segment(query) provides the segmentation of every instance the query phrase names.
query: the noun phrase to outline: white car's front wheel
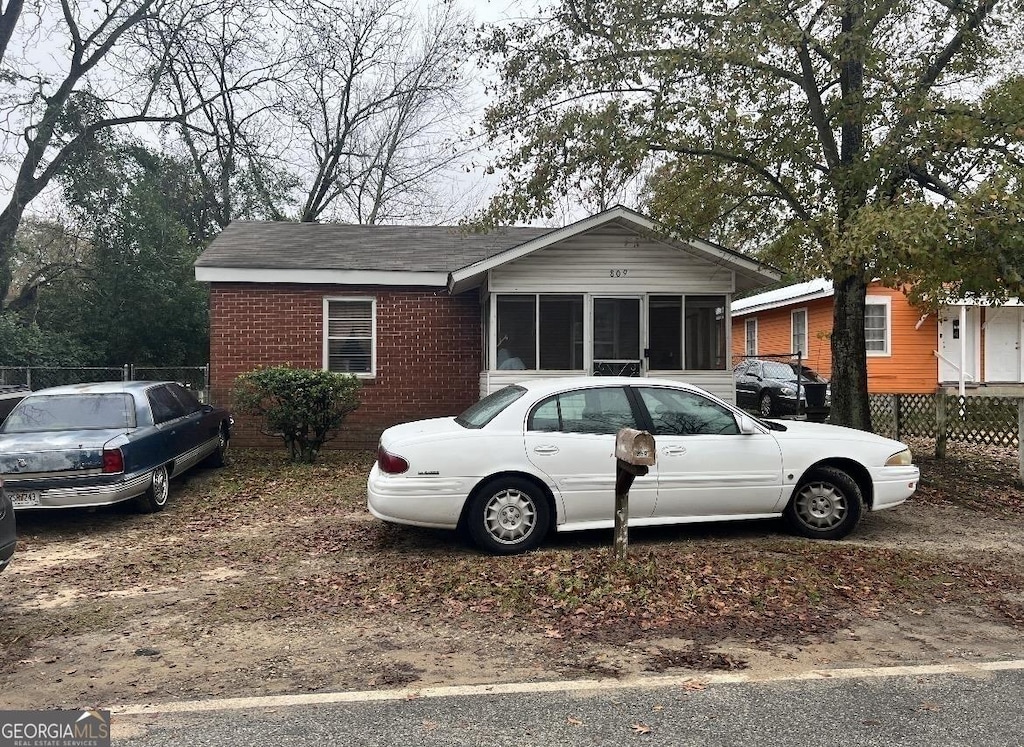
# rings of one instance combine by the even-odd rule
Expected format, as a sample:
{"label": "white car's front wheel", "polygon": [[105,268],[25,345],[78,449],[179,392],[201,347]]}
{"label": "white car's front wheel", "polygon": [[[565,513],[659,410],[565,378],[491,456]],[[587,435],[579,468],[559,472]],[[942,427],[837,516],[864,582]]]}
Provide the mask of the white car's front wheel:
{"label": "white car's front wheel", "polygon": [[863,502],[860,488],[852,477],[840,469],[832,467],[819,467],[809,472],[797,488],[785,511],[785,518],[794,531],[806,537],[816,539],[840,539],[850,533],[860,520]]}
{"label": "white car's front wheel", "polygon": [[524,552],[537,546],[547,533],[550,523],[550,513],[548,503],[543,491],[530,481],[522,478],[509,477],[494,479],[480,487],[472,498],[466,518],[467,528],[472,539],[481,548],[494,554],[511,554]]}

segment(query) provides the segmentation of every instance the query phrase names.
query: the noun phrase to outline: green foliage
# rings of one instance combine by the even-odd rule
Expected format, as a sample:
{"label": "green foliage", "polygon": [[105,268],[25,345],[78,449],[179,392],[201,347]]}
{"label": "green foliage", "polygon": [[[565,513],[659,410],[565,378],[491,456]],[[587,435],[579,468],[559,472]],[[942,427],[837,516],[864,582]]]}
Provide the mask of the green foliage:
{"label": "green foliage", "polygon": [[682,236],[703,235],[752,253],[804,279],[824,274],[836,281],[836,307],[844,310],[833,335],[835,417],[847,424],[868,428],[866,361],[863,342],[863,297],[866,283],[875,277],[912,285],[914,297],[934,304],[947,294],[1024,295],[1020,204],[1024,163],[1024,77],[1018,74],[1024,11],[1019,3],[984,2],[953,6],[944,0],[902,0],[892,3],[786,0],[663,0],[556,0],[533,18],[482,30],[477,48],[501,79],[485,117],[486,132],[503,153],[495,165],[504,185],[479,220],[484,224],[547,218],[567,194],[592,203],[593,185],[626,183],[631,176],[647,179],[646,210]]}
{"label": "green foliage", "polygon": [[[673,0],[661,3],[560,0],[537,17],[483,31],[478,44],[503,80],[486,114],[487,133],[504,149],[497,166],[505,185],[482,217],[483,222],[520,221],[549,216],[562,195],[573,194],[589,204],[611,170],[621,185],[634,175],[647,176],[646,209],[684,235],[703,235],[752,252],[809,278],[849,264],[868,279],[881,274],[926,286],[933,296],[951,279],[967,290],[984,294],[1010,285],[1024,293],[1007,268],[1024,269],[1024,258],[1016,250],[1016,216],[962,207],[985,182],[1002,203],[1019,188],[1024,140],[1024,76],[997,74],[1019,48],[1024,16],[1016,5],[983,5],[955,14],[940,0],[919,0],[864,6],[846,33],[841,26],[857,4],[823,0],[810,4],[788,0],[700,2]],[[963,237],[981,223],[987,239],[985,261],[966,279],[954,270]],[[851,66],[863,72],[862,88],[838,85]],[[923,237],[910,230],[929,213],[938,205]]]}
{"label": "green foliage", "polygon": [[0,313],[0,366],[78,366],[91,365],[93,362],[89,353],[73,335],[45,330],[35,323],[26,324],[18,315],[11,313]]}
{"label": "green foliage", "polygon": [[141,365],[197,365],[205,362],[208,354],[208,293],[205,286],[195,281],[193,263],[201,250],[202,218],[195,209],[194,195],[178,164],[133,143],[106,142],[69,163],[60,181],[83,237],[78,263],[40,289],[36,317],[41,327],[77,338],[103,365],[119,365],[129,361]]}
{"label": "green foliage", "polygon": [[320,370],[298,369],[287,365],[257,369],[241,375],[236,379],[233,391],[233,406],[236,412],[262,418],[264,423],[263,432],[283,439],[292,461],[306,463],[314,462],[324,443],[337,434],[348,414],[358,407],[361,382],[355,375]]}

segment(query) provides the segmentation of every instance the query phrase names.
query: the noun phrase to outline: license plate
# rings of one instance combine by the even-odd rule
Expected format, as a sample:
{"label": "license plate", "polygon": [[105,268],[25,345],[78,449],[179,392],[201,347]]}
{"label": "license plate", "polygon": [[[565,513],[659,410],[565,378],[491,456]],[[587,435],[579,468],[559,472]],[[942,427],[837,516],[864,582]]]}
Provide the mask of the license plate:
{"label": "license plate", "polygon": [[40,493],[37,491],[8,491],[8,496],[11,500],[15,508],[27,508],[38,507],[40,504]]}

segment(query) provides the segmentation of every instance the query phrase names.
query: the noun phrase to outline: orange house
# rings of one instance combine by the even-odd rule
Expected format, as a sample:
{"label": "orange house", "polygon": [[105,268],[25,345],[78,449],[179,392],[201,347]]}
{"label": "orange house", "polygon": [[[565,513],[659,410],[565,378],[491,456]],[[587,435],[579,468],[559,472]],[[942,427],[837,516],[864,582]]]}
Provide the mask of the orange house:
{"label": "orange house", "polygon": [[[831,334],[833,323],[833,290],[831,281],[818,279],[762,293],[735,301],[732,305],[732,351],[735,364],[745,356],[786,356],[801,351],[805,364],[831,379]],[[872,283],[867,290],[865,325],[868,362],[868,387],[870,393],[933,393],[941,382],[939,366],[940,318],[935,314],[925,314],[911,306],[903,292]]]}

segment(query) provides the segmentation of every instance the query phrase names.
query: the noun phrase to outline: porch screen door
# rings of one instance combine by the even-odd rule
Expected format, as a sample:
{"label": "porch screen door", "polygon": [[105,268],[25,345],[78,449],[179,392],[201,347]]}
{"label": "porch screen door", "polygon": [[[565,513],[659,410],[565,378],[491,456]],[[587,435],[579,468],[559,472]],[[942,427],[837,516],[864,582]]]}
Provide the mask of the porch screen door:
{"label": "porch screen door", "polygon": [[641,300],[637,298],[594,298],[593,303],[593,375],[638,376],[642,375],[641,342],[640,324],[641,320]]}

